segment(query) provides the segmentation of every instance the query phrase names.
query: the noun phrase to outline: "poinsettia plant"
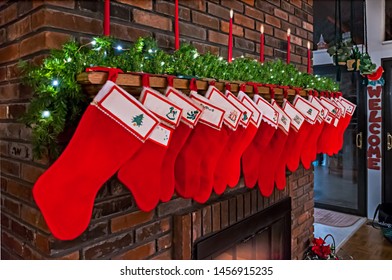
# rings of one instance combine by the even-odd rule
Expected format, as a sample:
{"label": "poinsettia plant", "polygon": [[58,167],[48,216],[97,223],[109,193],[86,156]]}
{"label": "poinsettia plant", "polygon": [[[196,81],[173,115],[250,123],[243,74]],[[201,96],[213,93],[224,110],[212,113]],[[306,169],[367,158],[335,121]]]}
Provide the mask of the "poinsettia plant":
{"label": "poinsettia plant", "polygon": [[[328,234],[324,239],[319,237],[320,238],[314,238],[312,245],[312,246],[306,251],[304,260],[337,260],[339,259],[337,255],[335,253],[335,243],[334,239],[332,235]],[[332,245],[325,242],[325,240],[329,237],[331,237],[333,241]]]}

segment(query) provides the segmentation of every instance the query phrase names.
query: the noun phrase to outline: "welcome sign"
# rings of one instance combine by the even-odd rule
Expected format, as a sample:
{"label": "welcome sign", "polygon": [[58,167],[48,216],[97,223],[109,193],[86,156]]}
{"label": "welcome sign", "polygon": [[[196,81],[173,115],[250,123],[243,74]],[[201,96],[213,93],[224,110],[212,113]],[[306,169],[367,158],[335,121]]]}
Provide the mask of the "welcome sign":
{"label": "welcome sign", "polygon": [[374,170],[381,170],[382,152],[381,142],[382,120],[382,107],[381,103],[382,93],[382,86],[379,84],[373,83],[368,85],[367,90],[368,124],[367,154],[367,168]]}

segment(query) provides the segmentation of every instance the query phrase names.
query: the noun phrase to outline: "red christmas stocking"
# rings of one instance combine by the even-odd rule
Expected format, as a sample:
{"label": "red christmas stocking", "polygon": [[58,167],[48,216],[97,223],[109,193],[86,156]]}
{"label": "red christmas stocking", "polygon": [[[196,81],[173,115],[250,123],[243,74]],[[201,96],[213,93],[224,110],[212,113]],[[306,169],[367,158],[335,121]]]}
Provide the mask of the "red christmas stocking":
{"label": "red christmas stocking", "polygon": [[344,118],[340,120],[342,122],[340,127],[339,134],[337,141],[337,142],[334,153],[337,153],[342,149],[344,140],[344,134],[351,121],[351,119],[356,107],[356,105],[354,104],[342,97],[342,93],[340,91],[338,94],[339,98],[340,97],[339,101],[344,108],[345,110],[345,116]]}
{"label": "red christmas stocking", "polygon": [[309,137],[305,144],[303,146],[301,154],[301,162],[305,169],[309,169],[311,167],[311,163],[316,159],[317,153],[317,146],[318,140],[323,130],[325,124],[324,120],[322,123],[316,122],[313,126],[311,132],[309,133]]}
{"label": "red christmas stocking", "polygon": [[293,172],[298,168],[300,160],[301,152],[301,151],[307,140],[310,134],[310,132],[312,128],[312,124],[311,124],[307,121],[305,121],[301,128],[301,130],[293,137],[291,146],[292,146],[291,152],[287,160],[287,166],[290,171]]}
{"label": "red christmas stocking", "polygon": [[319,93],[316,91],[309,91],[309,99],[308,101],[320,111],[320,113],[316,121],[312,127],[307,140],[302,149],[301,154],[301,161],[305,169],[309,169],[311,167],[311,163],[316,159],[317,153],[317,143],[320,136],[323,130],[324,125],[325,121],[324,120],[328,113],[328,111],[319,101],[317,97]]}
{"label": "red christmas stocking", "polygon": [[290,129],[286,142],[281,155],[278,162],[275,170],[274,179],[277,189],[282,190],[285,188],[286,184],[286,166],[287,160],[292,150],[292,146],[293,140],[297,137],[296,134],[301,133],[293,130],[294,129]]}
{"label": "red christmas stocking", "polygon": [[[279,126],[277,130],[271,140],[268,146],[265,150],[259,162],[258,184],[260,191],[263,196],[269,197],[273,193],[275,178],[276,173],[280,158],[285,146],[287,140],[290,127],[290,118],[276,103],[272,98],[272,103],[274,108],[279,114],[279,118],[278,120]],[[279,173],[277,177],[285,176],[285,173]],[[278,178],[278,181],[283,179],[282,178]]]}
{"label": "red christmas stocking", "polygon": [[296,94],[293,104],[296,109],[304,116],[306,121],[303,123],[300,132],[296,136],[294,140],[294,144],[293,149],[288,159],[287,164],[288,169],[293,172],[298,168],[300,161],[301,153],[304,146],[308,141],[313,125],[317,120],[318,116],[319,118],[320,111],[315,107],[307,100]]}
{"label": "red christmas stocking", "polygon": [[107,82],[96,96],[83,115],[77,128],[69,144],[58,159],[37,181],[33,189],[34,198],[43,215],[48,226],[55,237],[62,240],[71,240],[80,235],[88,227],[96,194],[103,184],[137,151],[142,147],[143,143],[158,124],[158,120],[133,97],[111,82]]}
{"label": "red christmas stocking", "polygon": [[317,145],[317,154],[320,153],[327,153],[328,141],[330,141],[331,130],[332,132],[334,128],[333,121],[334,123],[334,119],[333,118],[332,123],[325,123],[325,124],[318,140]]}
{"label": "red christmas stocking", "polygon": [[262,121],[256,135],[251,143],[244,152],[241,159],[244,179],[245,184],[248,188],[252,188],[257,184],[259,166],[260,158],[264,156],[264,152],[271,140],[276,130],[277,129],[264,121]]}
{"label": "red christmas stocking", "polygon": [[332,141],[329,142],[328,150],[327,154],[330,156],[339,152],[343,144],[343,136],[344,132],[348,125],[351,119],[347,113],[346,115],[346,109],[342,104],[337,97],[339,97],[339,93],[334,93],[335,98],[331,101],[340,109],[340,114],[339,122],[333,133],[332,137]]}
{"label": "red christmas stocking", "polygon": [[323,130],[318,141],[317,147],[318,153],[330,153],[330,148],[332,144],[331,143],[333,142],[337,135],[337,130],[335,124],[335,122],[339,122],[336,118],[338,117],[338,112],[339,108],[328,99],[322,96],[320,99],[320,103],[328,110],[327,124],[325,125]]}
{"label": "red christmas stocking", "polygon": [[214,86],[210,86],[205,96],[214,104],[218,104],[225,111],[224,118],[224,125],[221,130],[219,135],[210,142],[209,149],[203,158],[200,172],[201,179],[199,189],[193,197],[195,201],[202,203],[206,202],[210,196],[213,188],[216,192],[216,185],[224,189],[226,185],[226,183],[224,179],[218,182],[215,179],[216,169],[220,168],[221,158],[225,154],[227,145],[231,144],[230,140],[232,139],[237,132],[239,123],[243,114],[240,108],[239,108]]}
{"label": "red christmas stocking", "polygon": [[250,122],[253,112],[242,103],[227,89],[226,94],[227,99],[242,111],[242,117],[240,120],[240,125],[235,132],[233,132],[223,152],[215,169],[214,178],[214,191],[218,194],[222,194],[231,179],[231,187],[235,186],[239,180],[240,174],[240,162],[241,156],[246,148],[253,139],[257,131],[256,125],[250,124]]}
{"label": "red christmas stocking", "polygon": [[[175,186],[175,162],[179,153],[185,144],[194,127],[198,121],[201,115],[203,109],[188,97],[175,89],[171,85],[166,91],[166,96],[172,101],[183,109],[182,114],[181,122],[180,124],[173,133],[171,141],[162,163],[161,178],[161,192],[160,199],[163,203],[168,201],[173,197]],[[172,79],[168,79],[169,84],[172,85]]]}
{"label": "red christmas stocking", "polygon": [[224,124],[220,131],[214,131],[216,132],[210,136],[214,137],[209,138],[208,145],[207,149],[202,158],[200,169],[200,183],[198,189],[194,192],[193,198],[196,202],[201,203],[205,203],[209,198],[213,189],[213,185],[215,188],[214,172],[216,169],[219,160],[224,152],[226,146],[229,140],[236,132],[231,130]]}
{"label": "red christmas stocking", "polygon": [[118,177],[121,182],[130,189],[137,205],[142,211],[148,212],[155,208],[159,201],[161,190],[161,169],[163,160],[171,139],[173,129],[162,122],[169,123],[175,127],[179,124],[182,111],[180,107],[176,105],[163,95],[150,88],[144,87],[141,96],[142,103],[149,109],[157,115],[162,121],[154,131],[143,147],[126,163],[122,166],[118,173]]}
{"label": "red christmas stocking", "polygon": [[[257,105],[253,103],[249,97],[242,91],[239,91],[238,98],[233,95],[230,91],[226,91],[226,95],[230,101],[232,101],[236,106],[242,110],[243,116],[240,121],[242,126],[238,127],[239,131],[240,138],[232,143],[232,152],[228,153],[229,156],[227,161],[225,163],[228,165],[225,168],[226,183],[230,188],[235,187],[238,183],[240,178],[241,168],[241,157],[245,150],[249,145],[251,143],[257,132],[258,126],[256,123],[258,117],[260,117],[261,112],[257,110]],[[260,116],[253,117],[253,111]],[[241,99],[246,101],[244,103]]]}
{"label": "red christmas stocking", "polygon": [[227,173],[227,178],[226,183],[230,188],[236,187],[240,179],[241,169],[241,158],[245,151],[253,140],[258,130],[258,128],[252,123],[250,123],[247,128],[239,128],[244,131],[240,140],[234,151],[230,154],[231,156],[227,162],[231,166],[227,168],[228,172]]}
{"label": "red christmas stocking", "polygon": [[285,113],[289,116],[292,121],[290,123],[290,128],[286,143],[284,147],[276,168],[275,175],[275,182],[276,186],[279,190],[283,190],[286,185],[286,165],[287,161],[290,156],[292,150],[295,149],[294,144],[298,133],[301,133],[303,123],[305,122],[304,116],[290,104],[287,100],[287,92],[285,89],[285,96],[283,104],[283,109]]}
{"label": "red christmas stocking", "polygon": [[221,132],[224,114],[224,110],[219,108],[212,104],[213,103],[192,90],[191,95],[192,100],[199,104],[204,108],[199,121],[180,152],[175,163],[175,178],[176,182],[175,187],[178,194],[184,198],[193,198],[195,194],[199,192],[202,170],[202,161],[205,157],[207,160],[211,158],[207,155],[207,151],[215,148],[219,148],[219,137],[225,133]]}
{"label": "red christmas stocking", "polygon": [[240,179],[241,169],[241,158],[245,151],[252,143],[258,131],[262,118],[262,112],[258,107],[246,93],[244,93],[245,88],[245,84],[243,84],[239,93],[237,97],[242,103],[245,107],[246,116],[250,121],[247,127],[243,133],[243,138],[240,144],[235,150],[230,161],[234,166],[229,170],[233,170],[231,172],[227,172],[228,179],[226,184],[230,187],[235,187],[238,183]]}
{"label": "red christmas stocking", "polygon": [[329,138],[328,142],[327,140],[326,152],[328,156],[332,156],[334,153],[336,145],[337,140],[338,142],[339,132],[339,127],[341,124],[341,119],[339,119],[339,122],[336,127],[334,126],[330,133]]}
{"label": "red christmas stocking", "polygon": [[257,84],[254,87],[255,96],[254,94],[254,102],[258,105],[259,110],[263,112],[262,121],[256,135],[251,143],[248,147],[244,152],[241,160],[244,179],[245,185],[249,188],[253,188],[256,184],[258,179],[259,171],[259,166],[260,158],[264,156],[265,151],[268,147],[271,140],[273,136],[277,130],[278,120],[279,113],[272,107],[272,105],[263,98],[257,94]]}

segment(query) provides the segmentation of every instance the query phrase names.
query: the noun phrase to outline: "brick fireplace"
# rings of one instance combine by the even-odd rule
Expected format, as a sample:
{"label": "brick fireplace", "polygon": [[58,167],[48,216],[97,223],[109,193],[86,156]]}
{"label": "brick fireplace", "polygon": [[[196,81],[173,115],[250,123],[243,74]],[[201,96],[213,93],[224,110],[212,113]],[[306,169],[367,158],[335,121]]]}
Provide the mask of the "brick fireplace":
{"label": "brick fireplace", "polygon": [[[50,164],[48,159],[32,159],[31,131],[17,121],[25,111],[32,94],[29,89],[21,85],[17,65],[19,59],[39,61],[47,54],[49,49],[61,47],[62,43],[73,37],[79,40],[90,40],[93,35],[102,34],[102,20],[103,1],[41,1],[2,1],[0,5],[0,41],[4,43],[0,47],[0,114],[1,160],[1,259],[192,259],[195,247],[201,241],[257,214],[266,211],[278,203],[291,199],[291,223],[290,250],[292,259],[300,259],[313,235],[313,171],[300,168],[294,173],[288,175],[287,187],[282,191],[275,190],[270,198],[261,197],[257,189],[249,190],[241,184],[221,197],[213,196],[206,204],[202,205],[175,196],[170,202],[160,204],[153,212],[145,213],[138,210],[129,191],[114,178],[104,184],[97,195],[89,228],[77,239],[70,241],[58,241],[51,235],[32,197],[31,190],[36,180]],[[234,20],[234,57],[241,55],[257,57],[259,50],[258,40],[260,23],[264,23],[266,35],[265,58],[285,57],[285,33],[288,27],[292,30],[292,61],[301,71],[306,71],[306,41],[312,41],[313,31],[312,0],[231,1],[225,0],[191,1],[180,1],[180,18],[181,40],[190,42],[201,51],[227,56],[228,10],[233,7],[237,14]],[[174,47],[173,24],[173,1],[112,0],[112,36],[127,41],[134,41],[140,36],[154,36],[162,48],[170,49]],[[150,26],[151,21],[155,23],[155,27]]]}

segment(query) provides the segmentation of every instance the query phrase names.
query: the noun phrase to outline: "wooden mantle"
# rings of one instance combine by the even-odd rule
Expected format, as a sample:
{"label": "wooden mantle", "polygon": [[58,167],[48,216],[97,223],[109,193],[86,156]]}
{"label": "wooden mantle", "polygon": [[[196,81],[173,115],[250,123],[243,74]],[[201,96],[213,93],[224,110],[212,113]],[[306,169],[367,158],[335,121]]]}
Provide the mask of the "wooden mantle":
{"label": "wooden mantle", "polygon": [[[104,72],[83,72],[77,76],[77,80],[83,87],[86,93],[91,97],[95,96],[95,95],[106,81],[108,74]],[[133,95],[138,96],[140,93],[140,88],[142,84],[141,74],[125,73],[123,74],[119,74],[116,83]],[[149,81],[151,87],[163,92],[167,86],[167,80],[165,76],[161,75],[150,75]],[[189,79],[181,78],[174,78],[173,83],[174,88],[178,89],[185,92],[189,92]],[[203,79],[201,80],[197,80],[196,84],[199,91],[207,91],[209,84],[213,79]],[[258,87],[259,94],[264,96],[266,99],[270,99],[269,92],[270,91],[269,87],[263,86]],[[232,82],[230,80],[231,92],[235,94],[238,93],[240,86],[243,83],[238,81]],[[280,102],[283,98],[283,90],[279,88],[275,88],[275,99]],[[225,89],[225,84],[230,81],[216,81],[215,86],[222,91]],[[253,95],[253,87],[249,85],[246,85],[245,92],[251,96]],[[288,99],[292,99],[296,92],[292,89],[288,89]],[[300,94],[302,96],[307,96],[307,92],[301,89]]]}

